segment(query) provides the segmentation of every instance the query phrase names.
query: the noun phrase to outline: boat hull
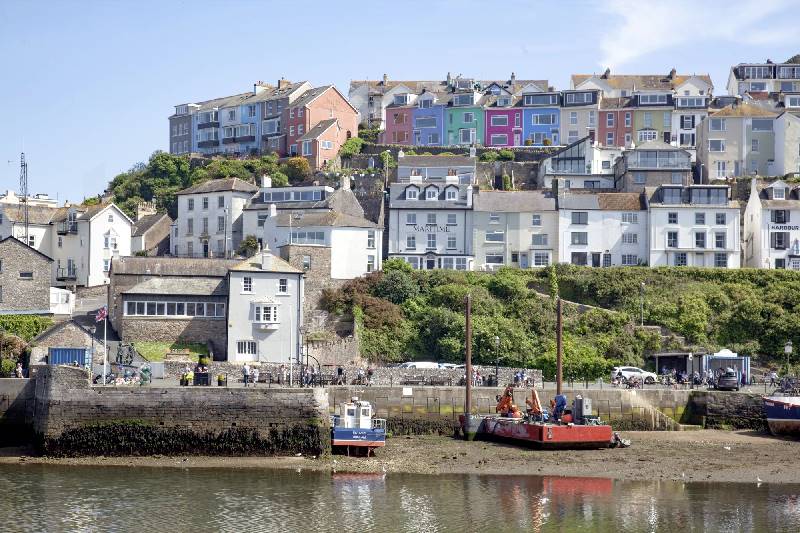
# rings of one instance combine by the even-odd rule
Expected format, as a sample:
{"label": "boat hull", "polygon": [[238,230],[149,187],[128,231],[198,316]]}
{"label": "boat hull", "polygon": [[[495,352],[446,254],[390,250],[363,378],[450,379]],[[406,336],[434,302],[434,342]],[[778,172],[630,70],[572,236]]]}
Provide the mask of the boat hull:
{"label": "boat hull", "polygon": [[773,435],[779,435],[800,436],[800,398],[794,397],[764,397],[764,411],[770,431]]}
{"label": "boat hull", "polygon": [[567,425],[525,422],[520,420],[500,417],[485,417],[478,431],[478,437],[491,440],[498,440],[540,449],[596,449],[610,447],[613,436],[612,426],[604,425]]}
{"label": "boat hull", "polygon": [[372,448],[385,446],[385,441],[386,435],[384,429],[370,429],[334,427],[331,431],[332,441],[332,446],[344,446],[365,447]]}

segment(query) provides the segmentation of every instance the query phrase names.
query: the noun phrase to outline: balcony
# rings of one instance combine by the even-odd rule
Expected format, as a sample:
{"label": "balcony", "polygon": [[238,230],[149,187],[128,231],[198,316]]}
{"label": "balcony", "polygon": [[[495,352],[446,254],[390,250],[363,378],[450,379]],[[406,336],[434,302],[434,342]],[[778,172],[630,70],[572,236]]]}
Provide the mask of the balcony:
{"label": "balcony", "polygon": [[75,281],[77,278],[77,272],[75,268],[57,268],[56,275],[56,279],[59,281]]}
{"label": "balcony", "polygon": [[215,147],[220,145],[218,138],[217,140],[211,140],[199,141],[198,144],[198,148],[202,148]]}
{"label": "balcony", "polygon": [[200,129],[214,128],[218,128],[220,125],[219,121],[211,121],[213,122],[198,123],[197,128]]}
{"label": "balcony", "polygon": [[243,136],[235,137],[235,142],[240,143],[244,143],[255,142],[256,137],[254,136],[256,135],[246,135],[248,136]]}
{"label": "balcony", "polygon": [[65,221],[63,222],[59,222],[57,226],[57,234],[61,235],[74,234],[78,234],[78,227],[77,222],[73,221]]}
{"label": "balcony", "polygon": [[235,137],[227,137],[222,139],[222,144],[235,144],[237,141]]}
{"label": "balcony", "polygon": [[627,167],[630,169],[681,169],[688,170],[692,167],[689,158],[680,157],[678,153],[673,151],[665,151],[656,155],[649,154],[635,154],[627,159]]}

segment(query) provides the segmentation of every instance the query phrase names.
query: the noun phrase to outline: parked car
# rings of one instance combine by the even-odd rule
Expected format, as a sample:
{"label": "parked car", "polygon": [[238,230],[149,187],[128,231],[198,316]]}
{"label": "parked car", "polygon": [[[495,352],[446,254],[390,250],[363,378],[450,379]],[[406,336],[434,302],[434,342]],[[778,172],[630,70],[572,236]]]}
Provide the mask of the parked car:
{"label": "parked car", "polygon": [[457,365],[453,363],[440,363],[439,366],[439,368],[444,369],[453,369],[457,368]]}
{"label": "parked car", "polygon": [[719,390],[731,390],[740,391],[740,376],[736,370],[726,371],[726,372],[716,380],[715,388]]}
{"label": "parked car", "polygon": [[646,371],[637,367],[614,367],[611,374],[612,380],[616,378],[620,371],[626,380],[634,377],[642,381],[646,384],[654,384],[657,380],[657,376],[655,373]]}
{"label": "parked car", "polygon": [[421,362],[406,362],[401,365],[401,368],[418,369],[436,369],[440,368],[439,364],[435,362],[425,362],[419,361]]}

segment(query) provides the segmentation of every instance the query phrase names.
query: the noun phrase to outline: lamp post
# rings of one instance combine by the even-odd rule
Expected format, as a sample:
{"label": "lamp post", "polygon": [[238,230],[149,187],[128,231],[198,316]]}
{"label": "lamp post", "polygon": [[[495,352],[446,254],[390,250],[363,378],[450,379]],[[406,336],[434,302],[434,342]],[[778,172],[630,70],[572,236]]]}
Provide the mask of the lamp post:
{"label": "lamp post", "polygon": [[89,368],[93,376],[92,366],[94,359],[95,350],[94,346],[94,342],[96,331],[96,326],[92,325],[89,329],[91,336],[91,359],[89,362]]}
{"label": "lamp post", "polygon": [[499,336],[494,336],[495,348],[495,386],[499,386],[499,354],[500,340]]}
{"label": "lamp post", "polygon": [[643,328],[644,322],[644,300],[645,286],[645,282],[641,282],[640,287],[640,324]]}
{"label": "lamp post", "polygon": [[791,340],[788,340],[784,347],[784,351],[786,355],[786,375],[788,376],[790,372],[790,357],[792,353],[793,349],[793,345]]}

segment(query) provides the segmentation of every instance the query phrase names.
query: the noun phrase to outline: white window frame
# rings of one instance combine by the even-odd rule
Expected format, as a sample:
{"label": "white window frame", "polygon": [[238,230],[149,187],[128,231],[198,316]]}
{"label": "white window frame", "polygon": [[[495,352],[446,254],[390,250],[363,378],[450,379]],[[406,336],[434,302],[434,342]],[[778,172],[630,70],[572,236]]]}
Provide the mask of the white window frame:
{"label": "white window frame", "polygon": [[241,290],[243,294],[253,294],[253,278],[250,276],[244,276],[242,279],[242,288]]}
{"label": "white window frame", "polygon": [[253,340],[237,340],[237,355],[249,355],[257,356],[257,342]]}
{"label": "white window frame", "polygon": [[490,137],[490,146],[508,146],[508,134],[492,134]]}
{"label": "white window frame", "polygon": [[[508,127],[508,114],[497,114],[491,116],[490,121],[490,125],[493,127]],[[495,119],[500,119],[499,121]]]}

